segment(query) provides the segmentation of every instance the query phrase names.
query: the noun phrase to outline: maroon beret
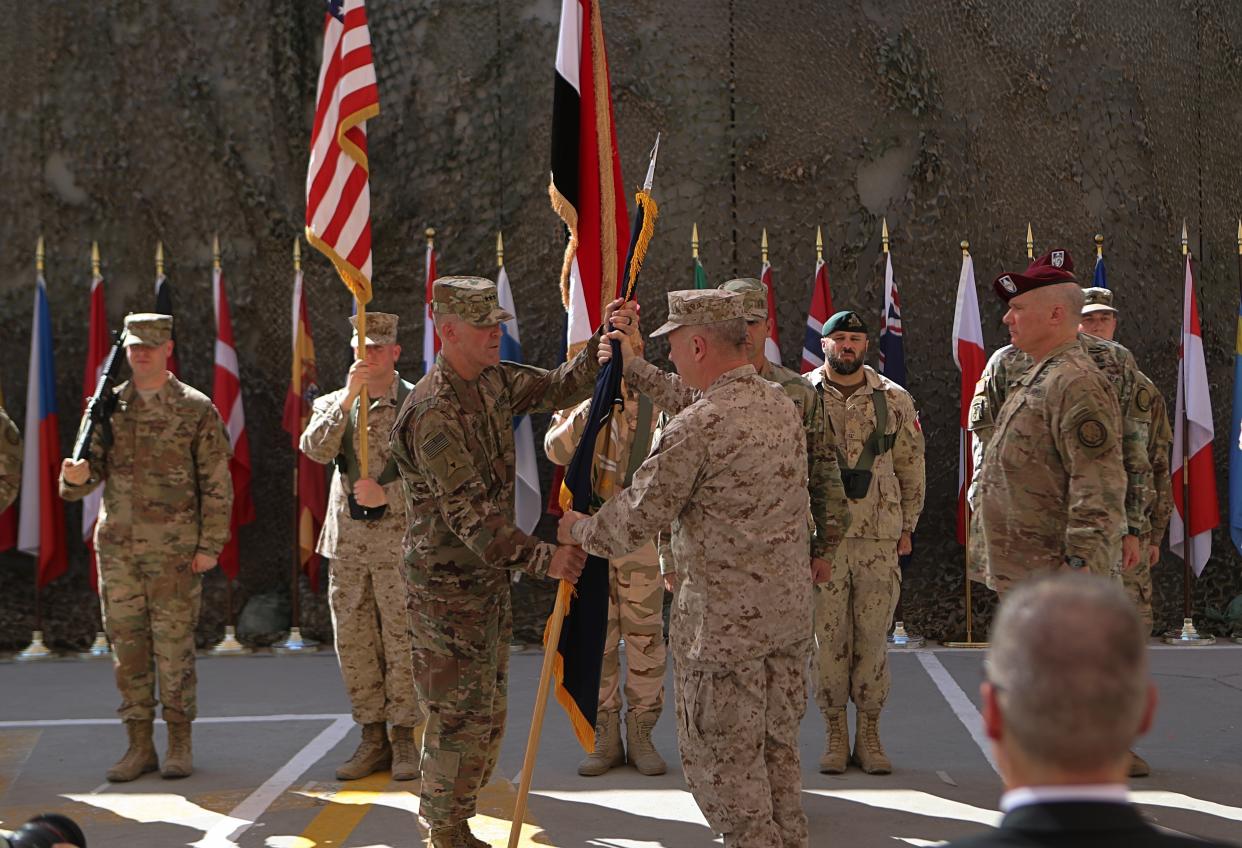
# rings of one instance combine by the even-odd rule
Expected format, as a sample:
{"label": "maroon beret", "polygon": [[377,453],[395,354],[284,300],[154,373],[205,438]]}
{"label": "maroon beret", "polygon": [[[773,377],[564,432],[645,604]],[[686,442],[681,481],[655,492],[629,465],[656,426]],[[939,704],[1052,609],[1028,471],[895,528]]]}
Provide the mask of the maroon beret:
{"label": "maroon beret", "polygon": [[1034,260],[1023,273],[1011,272],[1002,273],[993,282],[994,291],[1003,302],[1008,303],[1012,298],[1041,287],[1066,283],[1078,283],[1073,273],[1073,260],[1068,250],[1054,249]]}

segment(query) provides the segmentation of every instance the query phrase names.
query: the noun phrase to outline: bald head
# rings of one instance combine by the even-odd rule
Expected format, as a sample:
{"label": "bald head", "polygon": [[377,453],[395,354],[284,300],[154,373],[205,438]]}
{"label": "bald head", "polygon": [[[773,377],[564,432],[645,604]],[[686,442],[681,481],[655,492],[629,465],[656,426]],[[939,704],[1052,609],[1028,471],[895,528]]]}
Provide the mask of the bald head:
{"label": "bald head", "polygon": [[1069,282],[1044,286],[1028,291],[1009,300],[1004,322],[1009,328],[1013,344],[1037,359],[1041,359],[1054,349],[1067,343],[1076,337],[1084,303],[1084,293],[1076,283]]}
{"label": "bald head", "polygon": [[1044,768],[1070,773],[1117,762],[1125,756],[1151,716],[1146,640],[1137,610],[1117,583],[1089,575],[1063,574],[1026,582],[1005,596],[991,634],[991,646],[986,663],[987,677],[995,691],[1005,738],[1028,760]]}

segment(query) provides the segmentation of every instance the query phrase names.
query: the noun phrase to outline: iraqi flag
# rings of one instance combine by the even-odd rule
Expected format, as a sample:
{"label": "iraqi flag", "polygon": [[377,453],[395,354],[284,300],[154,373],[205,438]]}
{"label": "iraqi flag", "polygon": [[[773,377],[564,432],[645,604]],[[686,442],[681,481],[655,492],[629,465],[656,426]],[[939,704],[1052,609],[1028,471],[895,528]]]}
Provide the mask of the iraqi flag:
{"label": "iraqi flag", "polygon": [[58,494],[58,479],[62,459],[59,432],[51,319],[45,280],[40,272],[36,283],[30,352],[17,546],[19,551],[37,557],[36,585],[41,588],[64,573],[68,566],[63,503]]}
{"label": "iraqi flag", "polygon": [[904,388],[907,379],[904,355],[904,347],[900,297],[894,278],[891,253],[885,252],[886,265],[881,322],[879,340],[879,372]]}
{"label": "iraqi flag", "polygon": [[953,356],[960,373],[959,430],[959,467],[957,523],[957,540],[965,546],[967,540],[967,511],[966,492],[973,475],[973,457],[968,427],[970,407],[977,383],[981,378],[987,359],[984,345],[972,256],[964,254],[957,292],[953,331]]}
{"label": "iraqi flag", "polygon": [[771,265],[765,259],[762,264],[760,278],[766,290],[769,330],[768,336],[765,341],[764,349],[765,357],[771,362],[777,365],[781,364],[777,318],[776,303]]}
{"label": "iraqi flag", "polygon": [[424,373],[429,372],[434,364],[437,355],[440,349],[440,339],[434,325],[433,312],[433,285],[437,275],[436,266],[436,255],[432,241],[428,239],[425,260],[425,298],[423,354],[424,366]]}
{"label": "iraqi flag", "polygon": [[801,373],[806,374],[823,366],[824,362],[822,343],[822,330],[826,321],[833,314],[832,299],[826,262],[819,257],[815,267],[812,296],[807,321],[801,365]]}
{"label": "iraqi flag", "polygon": [[[104,282],[97,265],[92,275],[89,298],[89,314],[87,340],[87,352],[84,371],[82,413],[86,411],[87,405],[97,388],[110,348],[104,291]],[[90,584],[98,594],[98,577],[95,551],[93,541],[95,528],[102,501],[104,485],[103,483],[82,500],[82,535],[88,551]]]}
{"label": "iraqi flag", "polygon": [[[1182,339],[1179,363],[1172,466],[1172,485],[1175,508],[1170,521],[1170,549],[1189,562],[1196,575],[1200,575],[1211,555],[1211,531],[1219,525],[1219,512],[1212,449],[1214,431],[1205,357],[1195,292],[1191,257],[1186,255]],[[1185,486],[1189,489],[1189,514],[1188,518]],[[1189,460],[1184,454],[1184,444],[1189,446]],[[1187,534],[1190,546],[1189,557],[1186,550]]]}
{"label": "iraqi flag", "polygon": [[219,555],[219,566],[230,580],[236,580],[239,570],[238,529],[254,520],[255,512],[250,492],[251,462],[243,408],[239,370],[225,285],[221,268],[213,269],[212,292],[216,326],[215,359],[212,400],[226,425],[231,451],[229,468],[233,489],[233,501],[230,525],[230,538]]}
{"label": "iraqi flag", "polygon": [[[516,463],[515,504],[515,523],[522,532],[532,534],[542,514],[542,495],[538,474],[532,424],[529,414],[513,418]],[[504,266],[500,265],[497,282],[497,294],[499,306],[514,316],[501,324],[500,356],[502,360],[519,363],[523,362],[519,330],[511,285]]]}

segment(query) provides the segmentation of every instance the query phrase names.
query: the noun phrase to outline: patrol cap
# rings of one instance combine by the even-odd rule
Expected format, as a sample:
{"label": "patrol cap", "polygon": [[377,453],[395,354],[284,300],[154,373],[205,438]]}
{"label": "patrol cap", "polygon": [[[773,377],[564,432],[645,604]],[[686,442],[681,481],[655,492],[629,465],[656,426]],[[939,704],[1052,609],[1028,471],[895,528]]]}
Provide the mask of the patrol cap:
{"label": "patrol cap", "polygon": [[441,315],[456,315],[472,325],[482,327],[495,325],[513,318],[513,314],[499,307],[496,285],[490,280],[479,277],[449,276],[439,278],[433,282],[433,313]]}
{"label": "patrol cap", "polygon": [[835,313],[824,323],[821,335],[826,338],[834,332],[841,331],[867,334],[868,330],[858,313],[846,310]]}
{"label": "patrol cap", "polygon": [[1091,287],[1084,290],[1085,303],[1081,313],[1085,314],[1094,312],[1107,311],[1115,314],[1119,311],[1113,306],[1113,293],[1111,289],[1100,287]]}
{"label": "patrol cap", "polygon": [[1011,272],[1001,273],[993,282],[993,290],[1003,302],[1007,303],[1013,298],[1042,287],[1066,283],[1078,283],[1073,273],[1073,262],[1071,254],[1065,249],[1056,248],[1035,259],[1023,273]]}
{"label": "patrol cap", "polygon": [[124,347],[140,345],[158,346],[172,339],[173,316],[156,313],[128,313],[124,319],[124,328],[126,333]]}
{"label": "patrol cap", "polygon": [[745,317],[744,298],[739,294],[718,289],[686,290],[668,292],[668,321],[650,335],[654,337],[666,334],[679,327],[711,324]]}
{"label": "patrol cap", "polygon": [[769,318],[767,303],[767,288],[760,280],[753,278],[736,278],[721,284],[718,288],[724,291],[736,293],[742,295],[745,320],[749,323],[765,321]]}
{"label": "patrol cap", "polygon": [[[372,312],[368,310],[366,314],[366,338],[365,345],[392,345],[397,343],[397,336],[398,316],[390,313]],[[353,315],[349,319],[353,332],[350,342],[350,347],[358,348],[359,340],[357,329],[357,316]]]}

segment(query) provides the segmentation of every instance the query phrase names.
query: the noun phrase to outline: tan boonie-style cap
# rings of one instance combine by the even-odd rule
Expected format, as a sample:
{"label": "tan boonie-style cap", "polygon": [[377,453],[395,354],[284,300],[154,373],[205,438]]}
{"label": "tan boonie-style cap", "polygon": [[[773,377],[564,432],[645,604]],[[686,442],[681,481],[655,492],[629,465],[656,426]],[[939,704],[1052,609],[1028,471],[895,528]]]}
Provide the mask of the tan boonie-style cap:
{"label": "tan boonie-style cap", "polygon": [[124,347],[140,345],[158,346],[172,339],[173,316],[156,313],[130,313],[124,317],[124,327],[126,334]]}
{"label": "tan boonie-style cap", "polygon": [[673,291],[668,293],[668,321],[650,335],[654,337],[666,334],[679,327],[703,325],[741,318],[745,319],[744,298],[739,294],[718,289],[689,290]]}
{"label": "tan boonie-style cap", "polygon": [[760,322],[768,320],[767,295],[767,289],[760,280],[753,278],[736,278],[719,285],[720,290],[736,293],[742,295],[745,315],[744,316],[748,323]]}
{"label": "tan boonie-style cap", "polygon": [[[368,310],[366,316],[366,338],[365,345],[392,345],[397,343],[398,316],[390,313],[374,312]],[[357,332],[357,315],[350,317],[349,322],[354,331],[350,341],[350,347],[356,348],[359,344],[359,338]]]}
{"label": "tan boonie-style cap", "polygon": [[513,314],[499,307],[496,284],[486,278],[454,276],[438,278],[433,284],[433,312],[442,315],[455,315],[475,326],[492,326],[513,318]]}
{"label": "tan boonie-style cap", "polygon": [[1101,287],[1091,287],[1084,290],[1085,302],[1081,313],[1086,314],[1101,311],[1108,311],[1114,313],[1119,312],[1113,305],[1113,290]]}

